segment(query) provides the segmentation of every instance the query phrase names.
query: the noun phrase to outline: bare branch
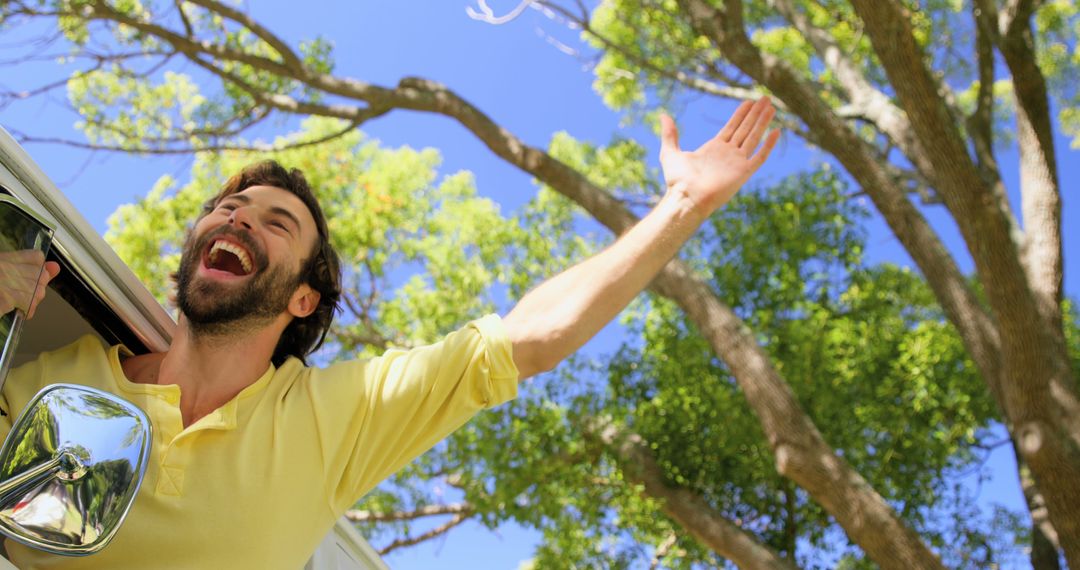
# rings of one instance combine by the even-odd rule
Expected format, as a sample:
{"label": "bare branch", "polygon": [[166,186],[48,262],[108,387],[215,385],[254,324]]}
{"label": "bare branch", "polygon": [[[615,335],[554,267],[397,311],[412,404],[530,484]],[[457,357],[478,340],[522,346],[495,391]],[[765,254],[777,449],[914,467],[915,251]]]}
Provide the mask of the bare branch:
{"label": "bare branch", "polygon": [[976,102],[976,108],[966,121],[969,133],[973,141],[980,168],[988,180],[1000,182],[1000,176],[997,163],[993,153],[993,109],[994,57],[993,46],[996,33],[989,17],[981,14],[983,8],[973,7],[973,14],[975,26],[975,50],[977,61],[979,83]]}
{"label": "bare branch", "polygon": [[183,6],[184,0],[174,0],[174,5],[178,12],[185,29],[186,35],[190,37],[194,37],[195,31],[193,26]]}
{"label": "bare branch", "polygon": [[652,570],[658,568],[661,562],[668,554],[677,542],[678,536],[675,532],[669,534],[667,538],[657,546],[650,564],[649,569]]}
{"label": "bare branch", "polygon": [[377,551],[380,556],[384,556],[389,553],[397,549],[405,547],[412,546],[439,536],[443,535],[470,518],[469,516],[460,514],[455,516],[448,522],[425,533],[412,537],[407,537],[395,540],[385,547]]}
{"label": "bare branch", "polygon": [[346,511],[344,516],[353,522],[386,522],[412,520],[426,517],[444,515],[463,515],[470,516],[475,512],[475,508],[471,503],[466,502],[462,503],[428,505],[409,511],[402,511],[382,512],[354,509]]}
{"label": "bare branch", "polygon": [[168,155],[231,151],[250,152],[274,152],[319,145],[339,137],[355,129],[356,125],[351,124],[346,127],[324,136],[311,140],[292,142],[281,146],[267,145],[240,145],[222,144],[193,147],[154,148],[134,149],[128,147],[90,143],[59,138],[41,137],[32,136],[13,129],[9,131],[21,143],[34,143],[59,144],[76,148],[155,155]]}
{"label": "bare branch", "polygon": [[27,90],[13,91],[6,91],[0,92],[0,108],[6,107],[15,101],[29,98],[44,94],[67,85],[69,79],[65,78],[54,82]]}
{"label": "bare branch", "polygon": [[501,25],[509,22],[515,19],[522,14],[524,10],[536,4],[538,0],[521,0],[518,5],[505,15],[501,16],[495,16],[494,11],[490,8],[485,0],[478,0],[477,4],[480,11],[475,10],[470,6],[466,6],[466,12],[470,18],[494,25]]}

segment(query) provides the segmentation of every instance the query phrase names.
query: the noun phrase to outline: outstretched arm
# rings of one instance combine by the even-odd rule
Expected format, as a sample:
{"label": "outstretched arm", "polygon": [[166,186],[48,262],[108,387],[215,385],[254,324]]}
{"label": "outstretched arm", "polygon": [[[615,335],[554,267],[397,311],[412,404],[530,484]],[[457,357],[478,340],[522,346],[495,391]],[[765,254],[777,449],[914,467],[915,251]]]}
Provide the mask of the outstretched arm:
{"label": "outstretched arm", "polygon": [[607,249],[548,280],[524,296],[504,320],[513,348],[513,357],[522,379],[550,369],[582,346],[629,304],[648,284],[715,210],[724,205],[765,161],[779,137],[779,131],[773,131],[758,150],[774,110],[767,97],[752,103],[743,103],[716,136],[692,152],[679,149],[677,128],[668,116],[662,117],[660,159],[667,187],[666,194],[655,208]]}

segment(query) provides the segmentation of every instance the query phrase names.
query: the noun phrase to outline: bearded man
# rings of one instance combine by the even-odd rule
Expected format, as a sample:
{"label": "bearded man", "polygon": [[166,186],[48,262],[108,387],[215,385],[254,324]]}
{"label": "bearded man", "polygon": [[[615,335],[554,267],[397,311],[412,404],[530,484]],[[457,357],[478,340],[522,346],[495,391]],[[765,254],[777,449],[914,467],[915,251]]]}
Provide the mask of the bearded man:
{"label": "bearded man", "polygon": [[[188,236],[176,278],[177,331],[167,352],[128,356],[121,346],[105,349],[90,336],[15,370],[2,393],[6,409],[21,409],[43,385],[62,380],[86,384],[130,399],[149,414],[154,428],[153,450],[144,484],[123,527],[106,550],[83,559],[52,556],[8,542],[9,557],[21,568],[299,568],[338,517],[374,486],[466,422],[477,412],[515,397],[518,381],[552,368],[584,344],[640,293],[707,217],[726,202],[766,160],[780,133],[764,134],[774,112],[768,99],[740,105],[718,135],[693,152],[680,151],[674,122],[663,116],[661,160],[668,190],[655,209],[605,251],[557,275],[527,294],[504,319],[492,314],[466,325],[436,344],[407,351],[393,350],[371,360],[339,362],[324,368],[308,367],[304,359],[324,340],[340,295],[340,270],[321,209],[301,173],[268,161],[235,175],[207,205]],[[5,312],[37,286],[41,291],[27,309],[32,311],[57,268],[51,265],[38,281],[31,276],[3,278],[0,312]]]}

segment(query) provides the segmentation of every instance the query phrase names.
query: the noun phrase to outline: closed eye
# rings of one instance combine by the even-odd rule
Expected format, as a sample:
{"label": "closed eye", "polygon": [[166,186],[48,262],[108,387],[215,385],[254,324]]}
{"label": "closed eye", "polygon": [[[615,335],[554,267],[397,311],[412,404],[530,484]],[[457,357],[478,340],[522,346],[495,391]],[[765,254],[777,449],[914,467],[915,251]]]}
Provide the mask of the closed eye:
{"label": "closed eye", "polygon": [[270,226],[278,228],[290,234],[292,233],[285,223],[280,221],[274,220],[268,223]]}

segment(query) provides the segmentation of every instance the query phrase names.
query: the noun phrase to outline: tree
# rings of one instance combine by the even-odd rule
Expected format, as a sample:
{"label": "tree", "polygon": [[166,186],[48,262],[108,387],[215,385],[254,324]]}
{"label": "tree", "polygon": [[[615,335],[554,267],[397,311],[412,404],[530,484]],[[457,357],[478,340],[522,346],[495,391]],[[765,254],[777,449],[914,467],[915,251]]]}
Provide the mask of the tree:
{"label": "tree", "polygon": [[[1062,126],[1076,134],[1074,57],[1076,8],[1065,2],[979,0],[972,6],[940,2],[775,0],[763,2],[685,0],[661,2],[609,1],[590,14],[552,2],[531,2],[578,24],[603,55],[595,70],[608,103],[642,109],[687,90],[737,99],[767,92],[784,105],[789,130],[827,152],[868,197],[918,265],[936,301],[978,371],[1033,478],[1028,501],[1036,518],[1034,561],[1042,568],[1060,549],[1073,566],[1080,566],[1080,507],[1069,499],[1080,493],[1080,403],[1063,310],[1060,188],[1052,139],[1051,96],[1063,107]],[[247,14],[212,0],[158,5],[129,2],[8,2],[2,9],[6,26],[33,18],[55,18],[64,34],[97,64],[68,81],[69,94],[82,113],[90,145],[156,152],[177,152],[246,146],[239,134],[274,113],[313,114],[347,121],[322,139],[345,135],[367,120],[400,109],[439,113],[460,122],[498,155],[577,204],[612,232],[621,233],[636,220],[631,209],[552,153],[528,146],[445,86],[411,77],[389,88],[333,75],[330,45],[317,39],[294,49]],[[881,567],[941,567],[942,561],[920,536],[894,497],[859,473],[858,462],[813,419],[782,356],[747,315],[717,294],[708,279],[684,261],[675,261],[655,280],[652,290],[677,306],[746,396],[780,475],[836,520],[850,539]],[[717,531],[697,540],[736,563],[776,554],[720,513],[698,526]],[[957,222],[977,270],[967,279],[910,196],[915,191],[938,203]],[[1021,217],[1012,208],[995,152],[1003,137],[999,115],[1014,119],[1021,158]],[[606,448],[633,453],[645,439],[615,419],[593,416],[581,426]],[[156,64],[177,56],[199,67],[219,90],[207,97],[195,81],[173,73],[156,85],[145,81],[157,72]],[[637,482],[650,490],[648,455],[627,455],[644,468]],[[807,314],[845,310],[825,298]],[[661,490],[684,484],[667,472]],[[160,58],[150,63],[135,57],[147,54]],[[664,496],[668,509],[680,501]]]}

